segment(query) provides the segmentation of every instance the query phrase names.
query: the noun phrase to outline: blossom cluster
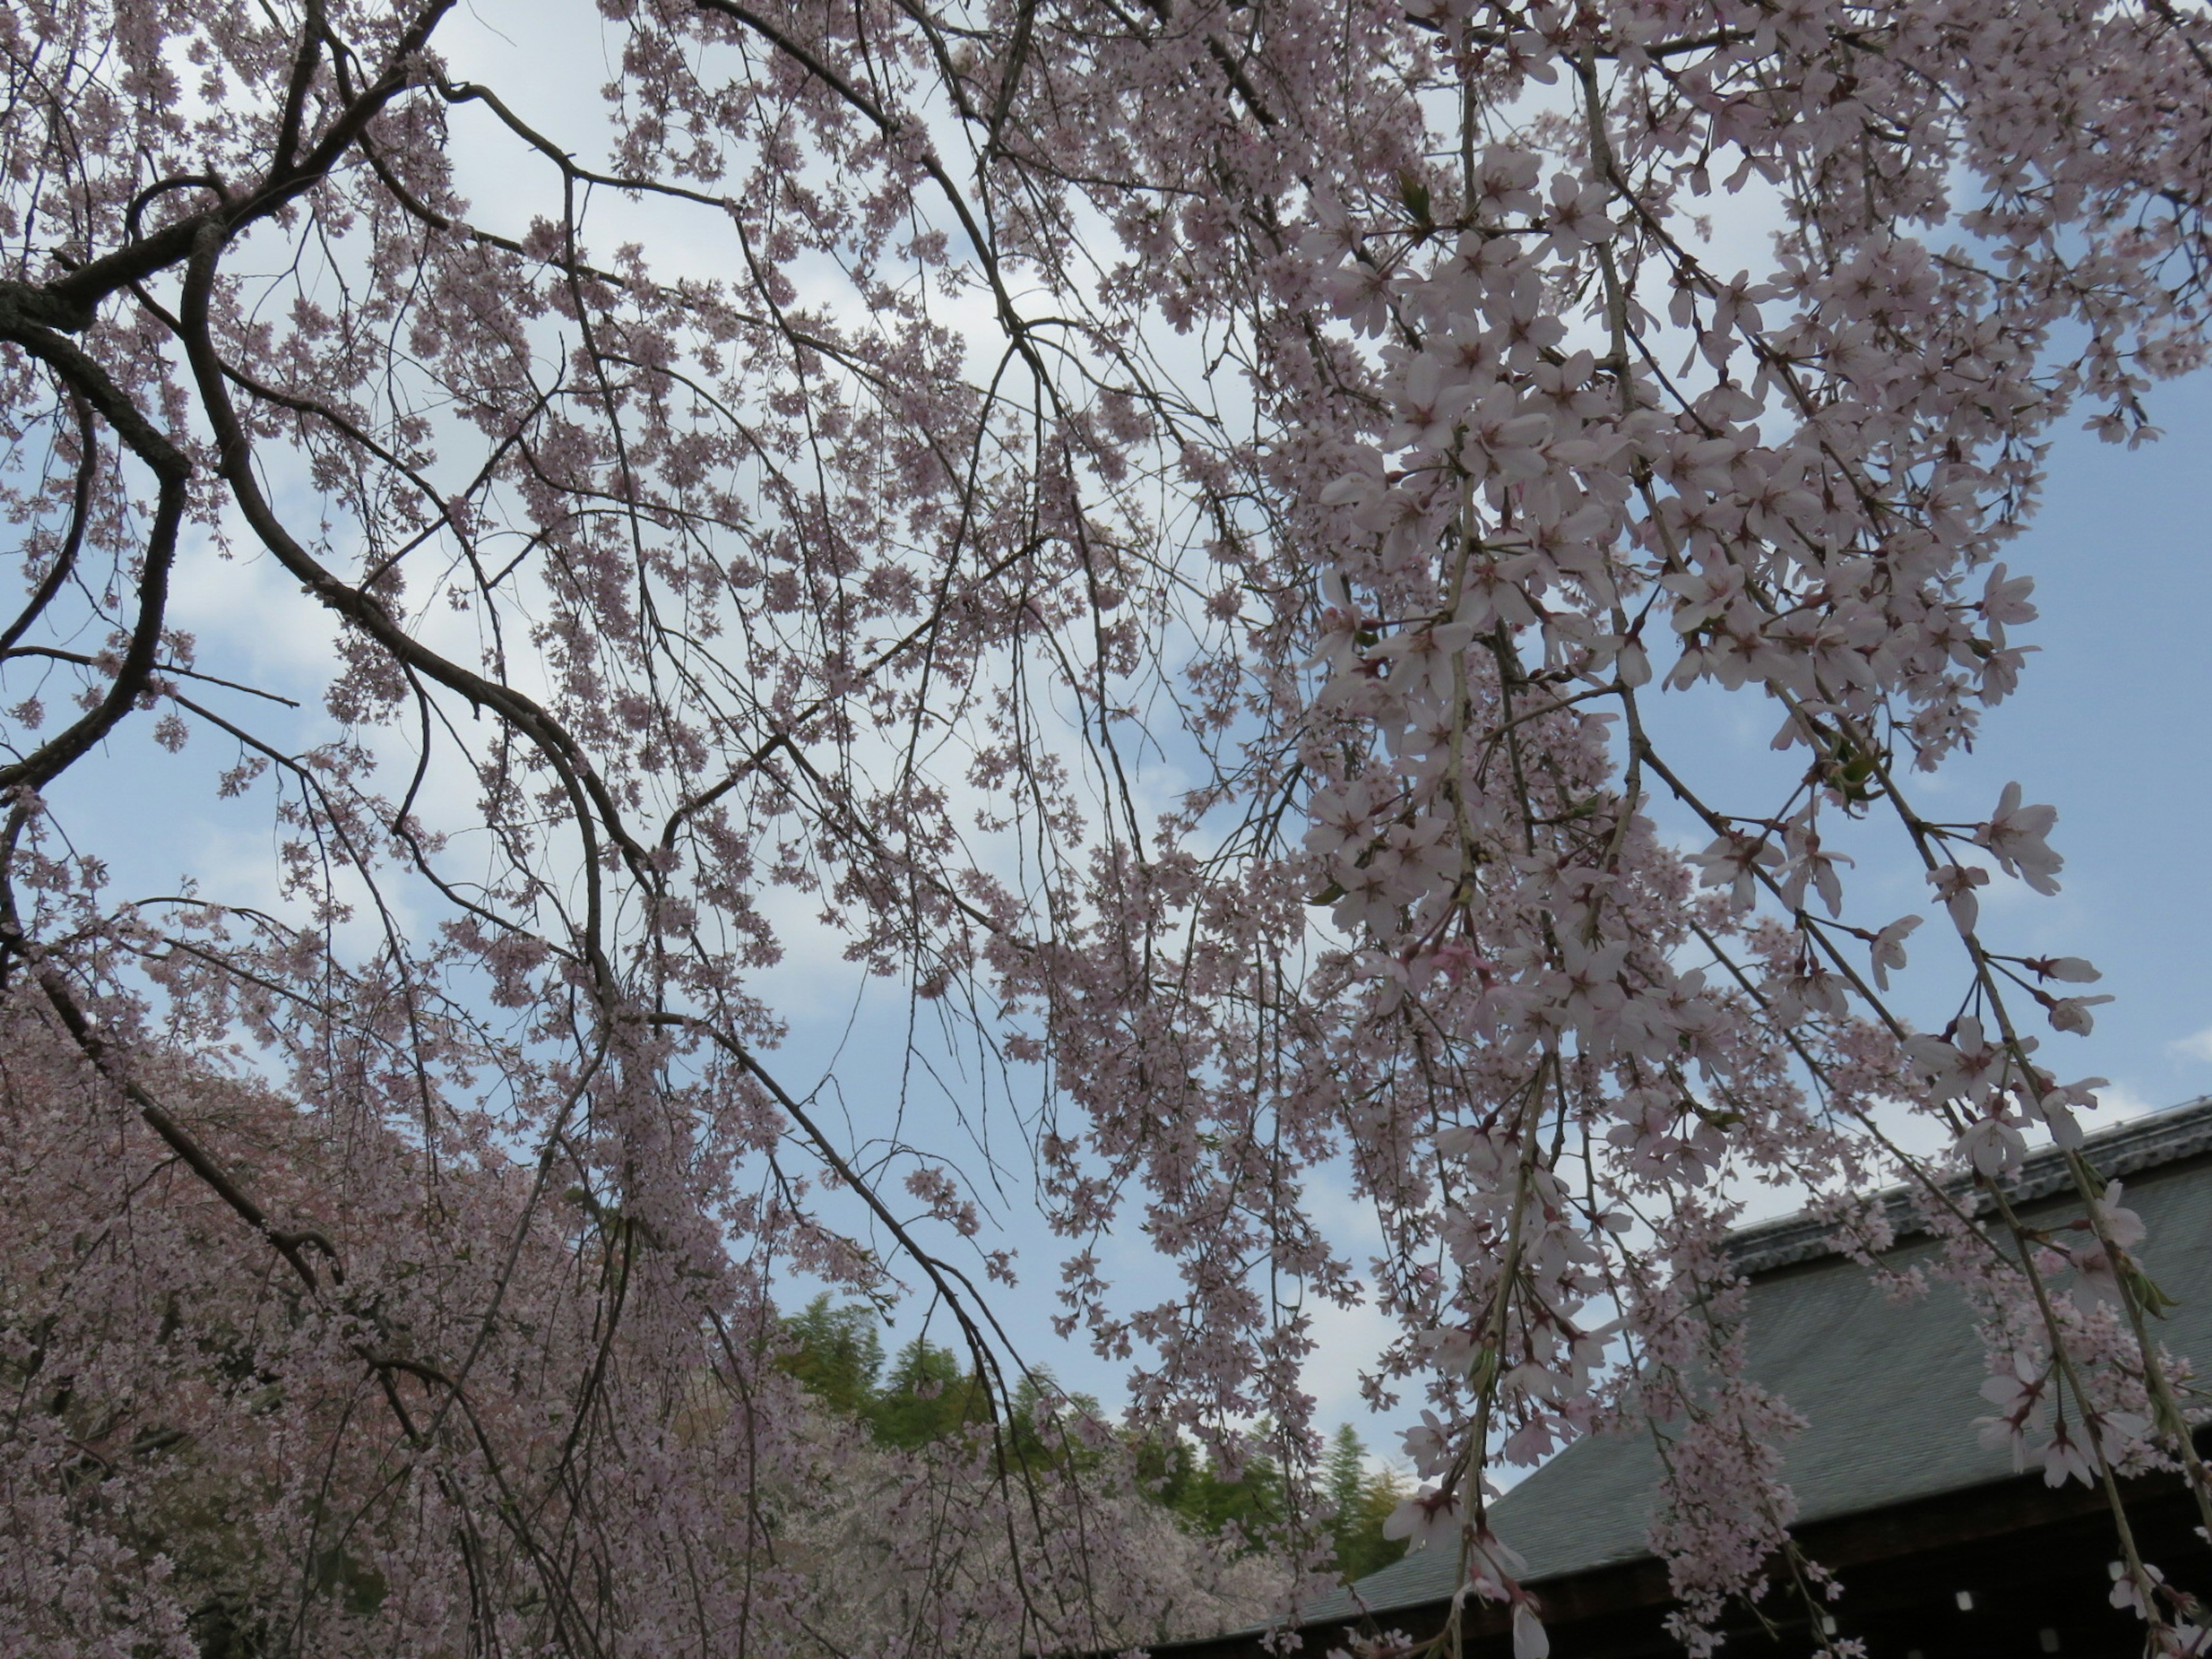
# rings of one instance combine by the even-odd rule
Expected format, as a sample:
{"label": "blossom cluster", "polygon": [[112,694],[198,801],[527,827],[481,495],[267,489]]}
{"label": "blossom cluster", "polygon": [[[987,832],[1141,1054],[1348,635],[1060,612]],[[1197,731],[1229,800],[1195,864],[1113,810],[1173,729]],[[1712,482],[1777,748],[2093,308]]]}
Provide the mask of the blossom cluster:
{"label": "blossom cluster", "polygon": [[[1542,1601],[1488,1515],[1498,1470],[1624,1426],[1656,1437],[1680,1636],[1703,1651],[1731,1600],[1832,1589],[1790,1540],[1791,1407],[1744,1376],[1746,1297],[1724,1243],[1747,1181],[1801,1187],[1871,1265],[1890,1241],[1870,1186],[1907,1179],[1989,1349],[1987,1439],[2056,1482],[2175,1466],[2212,1517],[2139,1221],[2078,1151],[2100,1088],[2049,1057],[2094,1023],[2094,964],[2007,951],[1983,897],[2057,890],[2063,836],[2024,782],[1960,823],[1917,803],[2027,671],[2033,585],[2007,562],[2059,422],[2142,441],[2150,386],[2203,359],[2212,28],[2166,0],[1383,0],[1325,11],[1294,0],[601,0],[505,38],[447,0],[27,0],[0,15],[0,486],[24,597],[0,623],[0,1632],[16,1645],[581,1653],[1082,1650],[1153,1638],[1163,1607],[1225,1620],[1244,1583],[1200,1540],[1164,1535],[1080,1420],[1036,1463],[1016,1401],[1041,1382],[993,1298],[1030,1269],[996,1221],[1008,1196],[1060,1241],[1058,1327],[1126,1369],[1134,1426],[1201,1437],[1224,1469],[1262,1443],[1284,1478],[1285,1618],[1332,1572],[1310,1374],[1320,1305],[1382,1309],[1396,1334],[1364,1371],[1374,1402],[1421,1413],[1399,1538],[1459,1556],[1462,1596],[1506,1608],[1522,1659],[1546,1650]],[[825,1429],[777,1369],[775,1299],[796,1279],[948,1322],[988,1407],[956,1455],[917,1467]],[[786,1060],[801,951],[890,982],[907,1018],[854,1046],[845,1073],[949,1079],[950,1114],[834,1112]],[[1777,799],[1718,800],[1646,714],[1689,689],[1759,702],[1789,774]],[[173,879],[143,752],[221,812],[260,811],[269,858]],[[2201,1649],[2209,1621],[2121,1533],[2116,1595],[2166,1652]],[[2030,1224],[2004,1183],[2040,1135],[2072,1154],[2078,1225]],[[1926,872],[1925,915],[1869,909],[1846,848],[1881,833]],[[875,1540],[878,1594],[842,1624],[820,1574],[840,1528]],[[1707,212],[1759,221],[1770,253],[1720,261]],[[1382,1240],[1364,1263],[1334,1230],[1347,1180]],[[1943,1158],[1896,1152],[1899,1114],[1941,1126]],[[607,65],[604,99],[565,95],[580,62]],[[327,637],[326,665],[264,648]]]}

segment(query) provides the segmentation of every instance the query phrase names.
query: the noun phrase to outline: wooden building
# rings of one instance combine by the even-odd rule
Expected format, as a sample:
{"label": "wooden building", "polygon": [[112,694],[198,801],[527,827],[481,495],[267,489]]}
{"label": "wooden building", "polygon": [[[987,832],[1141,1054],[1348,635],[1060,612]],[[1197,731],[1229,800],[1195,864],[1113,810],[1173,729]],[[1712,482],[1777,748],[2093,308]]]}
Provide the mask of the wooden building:
{"label": "wooden building", "polygon": [[[1888,1300],[1863,1269],[1834,1252],[1826,1224],[1797,1216],[1741,1230],[1732,1247],[1750,1282],[1749,1374],[1809,1421],[1787,1448],[1784,1473],[1800,1503],[1795,1534],[1809,1557],[1836,1572],[1845,1591],[1827,1612],[1838,1635],[1863,1639],[1870,1659],[1998,1659],[2054,1654],[2111,1659],[2142,1654],[2143,1626],[2110,1603],[2113,1528],[2100,1492],[2014,1474],[2009,1452],[1984,1450],[1970,1425],[1992,1409],[1978,1393],[1987,1365],[1962,1299],[1946,1285],[1905,1304]],[[1660,1470],[1649,1440],[1621,1436],[1578,1441],[1492,1506],[1496,1533],[1529,1561],[1526,1581],[1540,1597],[1553,1659],[1651,1659],[1683,1651],[1662,1627],[1672,1605],[1667,1573],[1646,1542]],[[2148,1227],[2143,1263],[2180,1305],[2157,1329],[2170,1352],[2201,1356],[2212,1375],[2212,1097],[2135,1120],[2091,1138],[2087,1153]],[[1308,1610],[1297,1651],[1318,1656],[1360,1635],[1395,1630],[1418,1640],[1440,1630],[1456,1575],[1450,1552],[1417,1552]],[[2212,1601],[2212,1550],[2196,1536],[2197,1512],[2175,1478],[2135,1481],[2127,1495],[2140,1551],[2175,1582]],[[2062,1162],[2050,1151],[2031,1156],[2012,1193],[2027,1218],[2051,1225],[2081,1212]],[[1811,1653],[1808,1612],[1772,1598],[1772,1632],[1747,1615],[1728,1631],[1727,1656]],[[1158,1659],[1262,1659],[1264,1631],[1258,1629],[1152,1649]],[[1495,1608],[1470,1608],[1468,1656],[1510,1656],[1510,1635]],[[1909,1234],[1902,1197],[1896,1266],[1932,1257],[1932,1241]]]}

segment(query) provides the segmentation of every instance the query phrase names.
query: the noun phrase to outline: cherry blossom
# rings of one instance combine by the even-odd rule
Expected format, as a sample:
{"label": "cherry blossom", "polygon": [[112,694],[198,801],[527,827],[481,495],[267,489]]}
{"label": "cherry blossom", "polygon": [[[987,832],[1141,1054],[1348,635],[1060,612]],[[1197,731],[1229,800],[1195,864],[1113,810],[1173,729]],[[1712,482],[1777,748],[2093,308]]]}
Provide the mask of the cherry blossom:
{"label": "cherry blossom", "polygon": [[[1522,1659],[1549,1639],[1490,1505],[1499,1473],[1609,1427],[1651,1437],[1666,1471],[1654,1527],[1691,1651],[1711,1652],[1733,1602],[1808,1594],[1782,1455],[1798,1415],[1743,1374],[1749,1302],[1725,1241],[1753,1185],[1794,1189],[1869,1261],[1894,1240],[1869,1189],[1900,1181],[1992,1355],[1990,1435],[2056,1482],[2174,1468],[2212,1528],[2136,1218],[2081,1152],[2102,1089],[2050,1060],[2094,1020],[2094,964],[2021,951],[2012,896],[2057,890],[2056,812],[2008,783],[1986,819],[1946,820],[1942,776],[2034,670],[2033,583],[2008,562],[2063,425],[2147,441],[2156,384],[2203,363],[2212,35],[2202,11],[2160,3],[1279,4],[607,0],[507,37],[446,0],[35,0],[0,16],[0,377],[21,598],[0,620],[0,1169],[8,1260],[0,1644],[183,1654],[251,1626],[307,1652],[1041,1652],[1157,1640],[1160,1609],[1292,1618],[1331,1577],[1310,1368],[1321,1308],[1378,1310],[1395,1333],[1362,1370],[1369,1400],[1410,1416],[1425,1487],[1393,1534],[1457,1555],[1465,1609],[1508,1608]],[[780,1305],[800,1280],[946,1332],[975,1385],[969,1431],[914,1457],[859,1443],[779,1370]],[[1158,1526],[1120,1450],[1165,1433],[1275,1462],[1289,1498],[1266,1575]],[[1650,714],[1683,691],[1757,710],[1779,782],[1711,785]],[[1006,1289],[1043,1282],[1054,1328],[1127,1378],[1120,1432],[1056,1409]],[[901,1000],[818,1079],[793,1059],[820,960]],[[820,1540],[866,1520],[881,1598],[827,1626]],[[2202,1646],[2203,1626],[2114,1528],[2124,1586],[2163,1651]],[[178,788],[269,854],[173,878]],[[1896,915],[1852,861],[1879,838],[1927,877],[1936,922]],[[2067,1152],[2068,1219],[2021,1211],[2012,1178],[2040,1134]],[[944,1121],[842,1092],[942,1080]],[[1716,209],[1771,232],[1754,257],[1704,224]]]}

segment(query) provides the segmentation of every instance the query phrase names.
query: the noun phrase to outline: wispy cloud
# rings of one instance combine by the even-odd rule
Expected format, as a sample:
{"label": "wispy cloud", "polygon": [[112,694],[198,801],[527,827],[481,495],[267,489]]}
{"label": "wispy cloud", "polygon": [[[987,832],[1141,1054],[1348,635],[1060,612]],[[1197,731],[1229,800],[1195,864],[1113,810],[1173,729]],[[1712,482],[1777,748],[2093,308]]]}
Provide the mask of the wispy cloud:
{"label": "wispy cloud", "polygon": [[2212,1062],[2212,1026],[2208,1026],[2194,1034],[2167,1044],[2172,1052],[2201,1061]]}
{"label": "wispy cloud", "polygon": [[2108,1122],[2162,1109],[2173,1103],[2171,1099],[2162,1098],[2154,1099],[2142,1094],[2124,1079],[2109,1083],[2097,1091],[2101,1111],[2101,1121]]}

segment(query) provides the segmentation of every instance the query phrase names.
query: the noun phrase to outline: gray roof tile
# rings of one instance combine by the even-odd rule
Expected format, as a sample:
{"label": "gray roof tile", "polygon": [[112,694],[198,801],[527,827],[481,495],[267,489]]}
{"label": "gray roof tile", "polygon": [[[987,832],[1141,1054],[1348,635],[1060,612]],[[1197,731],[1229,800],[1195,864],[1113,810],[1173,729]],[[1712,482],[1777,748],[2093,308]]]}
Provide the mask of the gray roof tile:
{"label": "gray roof tile", "polygon": [[[2010,1455],[1983,1450],[1969,1425],[1990,1409],[1977,1392],[1988,1372],[1968,1310],[1955,1291],[1938,1281],[1929,1295],[1900,1305],[1888,1301],[1863,1269],[1833,1251],[1828,1223],[1802,1214],[1746,1228],[1732,1240],[1733,1255],[1751,1277],[1747,1373],[1808,1421],[1786,1449],[1784,1474],[1798,1498],[1800,1522],[1823,1520],[2010,1477]],[[2212,1097],[2128,1122],[2091,1138],[2084,1152],[2107,1177],[2128,1177],[2125,1200],[2149,1229],[2141,1258],[2162,1286],[2185,1299],[2157,1334],[2172,1352],[2212,1352],[2212,1182],[2205,1178],[2204,1155],[2212,1152]],[[1578,1441],[1492,1505],[1496,1533],[1528,1559],[1532,1583],[1644,1556],[1660,1471],[1650,1441],[1623,1434]],[[1455,1588],[1455,1553],[1433,1549],[1417,1553],[1358,1582],[1358,1600],[1376,1614],[1443,1599]],[[2032,1156],[2011,1188],[2012,1197],[2045,1215],[2065,1210],[2069,1184],[2061,1157],[2049,1149]],[[1887,1195],[1901,1242],[1887,1261],[1904,1267],[1934,1255],[1901,1192]],[[1349,1617],[1359,1611],[1349,1593],[1340,1592],[1304,1611],[1310,1621]]]}

